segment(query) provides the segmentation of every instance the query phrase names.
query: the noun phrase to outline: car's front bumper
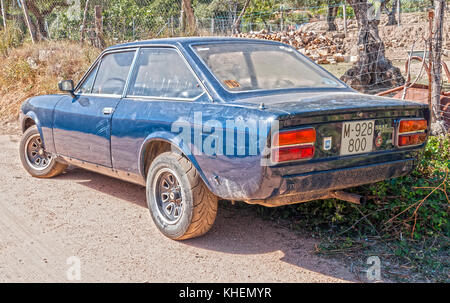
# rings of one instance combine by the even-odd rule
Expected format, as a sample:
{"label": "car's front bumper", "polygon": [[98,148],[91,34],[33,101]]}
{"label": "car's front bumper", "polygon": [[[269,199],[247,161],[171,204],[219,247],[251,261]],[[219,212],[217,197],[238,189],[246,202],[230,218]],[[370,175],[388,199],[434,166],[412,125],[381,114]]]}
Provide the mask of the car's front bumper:
{"label": "car's front bumper", "polygon": [[261,204],[267,206],[278,206],[303,202],[319,199],[329,198],[332,191],[363,185],[405,175],[412,171],[416,163],[416,159],[407,159],[378,164],[373,164],[355,167],[316,172],[312,172],[303,174],[283,176],[279,188],[274,191],[271,196],[265,199],[252,199],[245,202],[255,204]]}

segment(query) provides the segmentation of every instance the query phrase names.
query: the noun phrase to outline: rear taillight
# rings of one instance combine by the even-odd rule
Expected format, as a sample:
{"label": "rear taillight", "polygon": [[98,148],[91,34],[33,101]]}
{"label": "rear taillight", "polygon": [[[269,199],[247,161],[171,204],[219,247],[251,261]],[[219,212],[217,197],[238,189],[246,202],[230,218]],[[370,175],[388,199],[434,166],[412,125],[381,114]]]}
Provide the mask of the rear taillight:
{"label": "rear taillight", "polygon": [[419,119],[421,120],[401,120],[399,124],[399,133],[406,133],[411,132],[422,131],[427,129],[427,120],[423,119]]}
{"label": "rear taillight", "polygon": [[281,131],[274,134],[273,141],[273,146],[281,146],[314,143],[316,140],[316,131],[312,128],[307,129],[293,130],[285,131]]}
{"label": "rear taillight", "polygon": [[401,146],[418,145],[423,143],[426,141],[426,137],[427,137],[426,133],[415,133],[417,134],[400,135],[398,141],[398,145]]}
{"label": "rear taillight", "polygon": [[410,120],[401,120],[398,127],[397,146],[404,147],[418,145],[422,144],[426,141],[427,137],[426,131],[428,126],[427,120],[423,119],[412,119]]}
{"label": "rear taillight", "polygon": [[275,148],[272,152],[272,162],[276,163],[292,161],[303,159],[309,159],[313,157],[314,155],[314,146],[306,146],[302,147],[295,147]]}
{"label": "rear taillight", "polygon": [[292,130],[284,131],[280,131],[274,134],[272,141],[272,148],[271,159],[273,163],[279,163],[293,161],[310,159],[313,158],[315,150],[314,146],[316,139],[316,132],[314,128],[308,128],[304,129]]}

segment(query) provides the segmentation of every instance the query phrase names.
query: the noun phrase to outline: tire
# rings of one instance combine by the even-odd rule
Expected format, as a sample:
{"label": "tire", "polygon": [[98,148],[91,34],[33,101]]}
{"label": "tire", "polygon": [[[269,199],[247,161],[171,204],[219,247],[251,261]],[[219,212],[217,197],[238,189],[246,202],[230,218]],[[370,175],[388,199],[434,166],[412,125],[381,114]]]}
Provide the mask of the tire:
{"label": "tire", "polygon": [[[26,171],[33,177],[42,178],[50,178],[58,175],[64,172],[68,165],[59,162],[52,155],[45,152],[45,149],[42,145],[42,141],[37,126],[32,126],[23,133],[19,149],[21,162]],[[36,155],[35,162],[32,154]],[[39,158],[39,163],[37,160]]]}
{"label": "tire", "polygon": [[[196,169],[188,159],[181,155],[171,152],[165,152],[155,158],[148,171],[146,188],[147,202],[153,221],[161,232],[166,236],[175,240],[183,240],[201,236],[210,230],[216,218],[218,202],[218,198],[208,190]],[[170,174],[174,177],[171,182]],[[163,203],[164,198],[169,202]]]}

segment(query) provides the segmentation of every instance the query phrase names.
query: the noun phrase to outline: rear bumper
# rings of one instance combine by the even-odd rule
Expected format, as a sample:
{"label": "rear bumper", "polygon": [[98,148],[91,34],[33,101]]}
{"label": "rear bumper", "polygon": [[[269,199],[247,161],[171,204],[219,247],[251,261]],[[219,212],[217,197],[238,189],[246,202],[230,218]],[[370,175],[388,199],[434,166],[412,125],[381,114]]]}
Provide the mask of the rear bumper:
{"label": "rear bumper", "polygon": [[245,201],[252,204],[261,204],[267,206],[278,206],[303,202],[312,200],[329,198],[331,191],[367,184],[405,175],[412,171],[416,163],[415,159],[406,159],[378,164],[373,164],[362,166],[301,174],[284,176],[282,177],[280,187],[273,192],[271,196],[265,199],[251,200]]}

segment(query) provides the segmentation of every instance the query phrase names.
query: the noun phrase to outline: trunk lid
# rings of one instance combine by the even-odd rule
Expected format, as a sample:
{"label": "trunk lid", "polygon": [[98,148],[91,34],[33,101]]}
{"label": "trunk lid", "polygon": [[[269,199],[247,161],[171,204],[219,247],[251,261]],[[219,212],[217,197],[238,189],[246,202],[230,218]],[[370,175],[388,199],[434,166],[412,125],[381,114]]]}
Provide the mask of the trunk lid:
{"label": "trunk lid", "polygon": [[366,111],[389,110],[389,109],[398,110],[416,109],[425,106],[415,102],[362,94],[350,92],[310,92],[306,93],[293,93],[270,95],[242,99],[231,103],[234,105],[239,105],[249,107],[259,107],[263,104],[265,110],[280,114],[303,116],[311,116],[336,113],[344,113],[361,110]]}
{"label": "trunk lid", "polygon": [[[315,154],[311,160],[281,164],[286,166],[285,174],[295,174],[323,170],[357,166],[372,163],[384,162],[388,160],[400,160],[411,156],[410,152],[424,146],[418,146],[406,148],[400,148],[396,146],[396,129],[400,120],[406,118],[424,118],[429,120],[429,111],[426,105],[413,102],[350,92],[326,92],[322,93],[304,93],[282,94],[244,99],[232,103],[240,106],[256,108],[278,114],[279,126],[280,130],[295,129],[306,127],[314,127],[316,131]],[[358,127],[358,121],[362,123],[359,127],[363,128],[365,122],[370,123],[373,130],[373,137],[366,137],[372,147],[364,152],[353,154],[346,153],[340,148],[353,148],[349,144],[349,138],[345,138],[344,133],[352,128]]]}

